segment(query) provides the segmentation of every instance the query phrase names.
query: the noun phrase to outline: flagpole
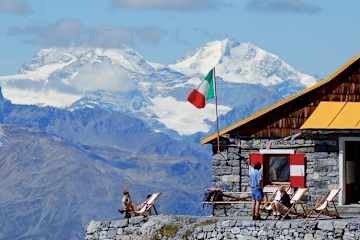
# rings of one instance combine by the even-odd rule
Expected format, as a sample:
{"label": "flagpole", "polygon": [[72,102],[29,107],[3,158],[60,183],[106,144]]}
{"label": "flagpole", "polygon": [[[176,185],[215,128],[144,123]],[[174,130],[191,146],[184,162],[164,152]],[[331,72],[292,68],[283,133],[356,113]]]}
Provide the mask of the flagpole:
{"label": "flagpole", "polygon": [[219,127],[218,110],[217,92],[217,86],[215,74],[215,66],[213,70],[213,75],[215,91],[215,96],[216,112],[216,117],[217,133],[217,153],[220,153],[220,140]]}

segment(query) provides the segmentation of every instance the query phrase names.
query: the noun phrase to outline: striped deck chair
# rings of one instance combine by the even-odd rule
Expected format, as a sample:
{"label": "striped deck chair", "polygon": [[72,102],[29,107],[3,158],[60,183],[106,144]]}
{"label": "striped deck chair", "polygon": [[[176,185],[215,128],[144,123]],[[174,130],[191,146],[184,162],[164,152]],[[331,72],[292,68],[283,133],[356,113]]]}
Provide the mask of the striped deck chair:
{"label": "striped deck chair", "polygon": [[306,193],[308,192],[308,189],[306,188],[298,188],[293,196],[290,201],[291,205],[287,212],[283,215],[281,219],[283,220],[287,217],[292,213],[293,214],[299,215],[297,208],[297,205],[299,205],[302,207],[303,213],[307,213],[306,212],[304,205],[301,201]]}
{"label": "striped deck chair", "polygon": [[154,210],[156,215],[157,215],[157,211],[155,207],[155,203],[160,196],[162,194],[159,192],[158,192],[151,194],[151,195],[145,202],[140,205],[141,207],[140,209],[133,212],[136,216],[145,216],[149,215],[150,212],[153,207]]}
{"label": "striped deck chair", "polygon": [[[336,196],[340,193],[341,189],[342,188],[337,188],[331,190],[326,197],[324,197],[319,201],[316,203],[314,208],[309,209],[310,211],[308,215],[307,214],[307,218],[311,217],[315,212],[316,214],[316,218],[317,220],[320,216],[321,215],[325,215],[334,218],[340,218],[339,214],[336,208],[335,202]],[[330,206],[331,208],[331,204],[334,209],[334,210],[333,214],[329,209]]]}

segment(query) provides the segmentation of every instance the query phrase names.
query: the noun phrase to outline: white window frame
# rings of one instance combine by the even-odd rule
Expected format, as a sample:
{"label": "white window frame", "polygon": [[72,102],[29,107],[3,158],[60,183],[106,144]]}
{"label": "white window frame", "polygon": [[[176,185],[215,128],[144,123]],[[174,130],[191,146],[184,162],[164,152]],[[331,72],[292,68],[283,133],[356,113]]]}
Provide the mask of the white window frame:
{"label": "white window frame", "polygon": [[293,149],[260,149],[259,152],[261,154],[294,154],[295,152],[295,150]]}

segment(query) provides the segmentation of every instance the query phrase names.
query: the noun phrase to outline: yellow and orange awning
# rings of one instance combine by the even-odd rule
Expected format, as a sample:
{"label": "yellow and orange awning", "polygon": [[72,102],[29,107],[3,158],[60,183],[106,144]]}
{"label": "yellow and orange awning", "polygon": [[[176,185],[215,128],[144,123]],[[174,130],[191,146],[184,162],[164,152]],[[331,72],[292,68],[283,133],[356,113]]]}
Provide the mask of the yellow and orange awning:
{"label": "yellow and orange awning", "polygon": [[320,102],[320,103],[311,115],[305,122],[300,129],[360,129],[360,102]]}

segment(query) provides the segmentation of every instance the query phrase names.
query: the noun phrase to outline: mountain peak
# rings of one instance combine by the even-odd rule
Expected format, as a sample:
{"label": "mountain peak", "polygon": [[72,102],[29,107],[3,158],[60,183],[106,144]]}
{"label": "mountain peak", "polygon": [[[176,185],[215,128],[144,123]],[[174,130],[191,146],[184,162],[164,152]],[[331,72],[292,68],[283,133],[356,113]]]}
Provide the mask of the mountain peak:
{"label": "mountain peak", "polygon": [[238,52],[237,57],[252,57],[260,49],[255,44],[251,43],[240,43],[234,40],[228,38],[224,38],[226,39],[214,41],[206,43],[204,46],[197,49],[177,63],[169,66],[179,71],[188,75],[192,75],[196,76],[205,74],[212,68],[224,62],[224,59],[231,56],[236,49]]}
{"label": "mountain peak", "polygon": [[212,68],[216,66],[217,71],[217,75],[225,81],[237,83],[261,84],[265,86],[276,85],[288,81],[293,81],[308,87],[317,81],[314,77],[304,74],[296,70],[280,58],[274,54],[270,53],[249,42],[241,43],[228,39],[222,40],[210,42],[199,48],[181,61],[169,66],[172,68],[184,74],[194,77],[199,77],[206,74]]}

